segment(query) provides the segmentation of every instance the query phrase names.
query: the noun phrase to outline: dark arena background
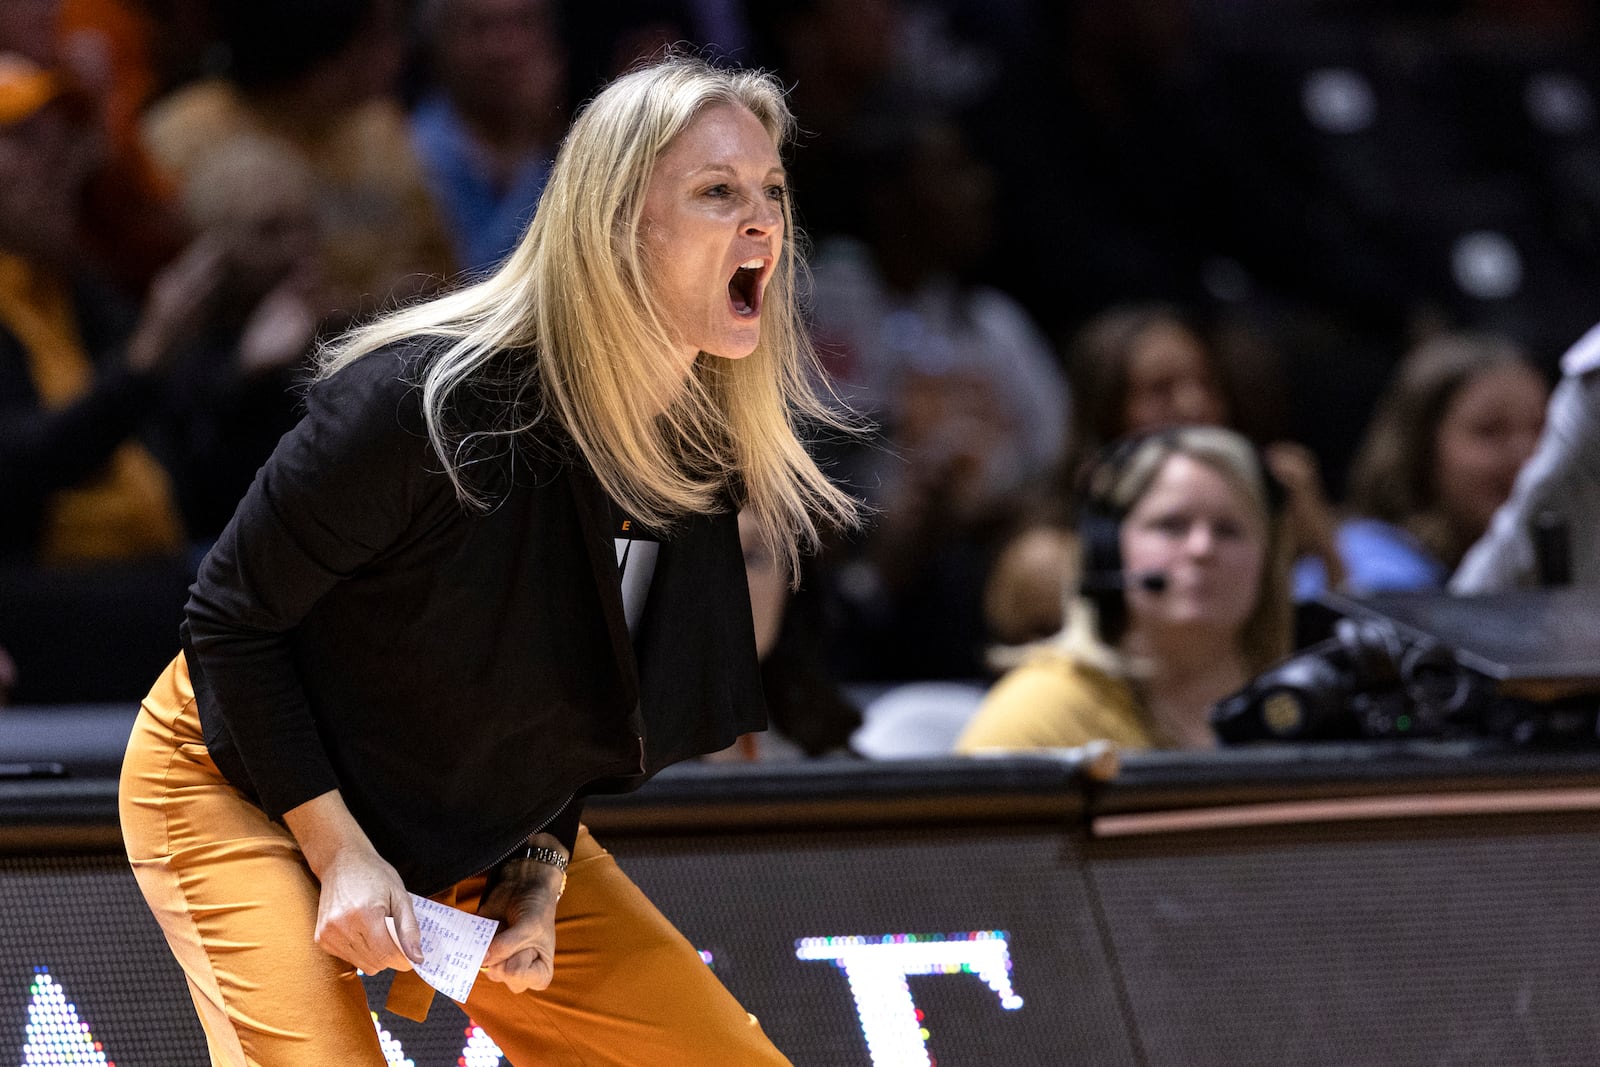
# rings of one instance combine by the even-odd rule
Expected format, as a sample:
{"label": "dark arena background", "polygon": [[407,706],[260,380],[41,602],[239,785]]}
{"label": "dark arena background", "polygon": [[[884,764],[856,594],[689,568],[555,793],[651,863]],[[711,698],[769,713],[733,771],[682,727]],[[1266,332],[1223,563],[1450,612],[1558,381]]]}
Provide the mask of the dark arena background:
{"label": "dark arena background", "polygon": [[[746,768],[678,767],[635,797],[592,804],[588,822],[647,894],[674,920],[797,1065],[1360,1064],[1588,1064],[1600,1042],[1594,975],[1600,964],[1592,889],[1600,879],[1600,756],[1586,752],[1526,754],[1404,742],[1126,758],[1114,782],[1096,782],[1072,761],[1054,758]],[[207,1060],[187,992],[119,852],[113,779],[91,775],[0,781],[0,1062],[25,1065],[189,1066]],[[423,1067],[493,1067],[499,1051],[453,1004],[439,997],[426,1026],[377,1011],[389,1062]],[[382,1005],[384,978],[370,979],[371,1004]]]}
{"label": "dark arena background", "polygon": [[[798,1067],[1592,1067],[1600,1058],[1600,368],[1562,371],[1563,352],[1600,352],[1600,9],[1593,0],[8,0],[0,0],[0,1067],[199,1067],[208,1054],[184,981],[127,867],[117,820],[116,779],[137,702],[173,655],[196,567],[299,412],[319,344],[373,313],[486,276],[522,238],[573,115],[605,82],[677,41],[711,60],[770,70],[786,90],[799,135],[783,162],[789,248],[808,248],[805,320],[833,392],[864,416],[862,440],[795,418],[828,474],[867,499],[873,522],[805,562],[791,600],[774,566],[764,685],[775,731],[737,749],[759,763],[679,765],[633,796],[590,801],[587,824]],[[1068,573],[1091,594],[1167,587],[1165,570],[1079,568],[1071,538],[1117,522],[1040,532],[1053,560],[1024,566],[996,618],[986,591],[1017,530],[1087,512],[1067,476],[1118,435],[1191,421],[1231,425],[1292,483],[1287,512],[1303,550],[1294,652],[1227,701],[1220,751],[1088,755],[942,759],[994,676],[992,650],[1056,631]],[[1551,427],[1588,426],[1525,522],[1540,588],[1451,598],[1436,590],[1509,492],[1561,376]],[[1463,418],[1473,522],[1447,545],[1409,545],[1447,515],[1443,494],[1388,504],[1379,489],[1442,479],[1446,415],[1487,377],[1412,394],[1401,371],[1450,338],[1491,354],[1484,420]],[[367,978],[374,1025],[395,1067],[501,1067],[495,1043],[442,996],[423,1025],[386,1013],[386,975]],[[497,598],[572,561],[528,552],[483,587],[429,583],[440,603]],[[1334,554],[1351,518],[1398,536]],[[1416,444],[1367,449],[1409,427]]]}

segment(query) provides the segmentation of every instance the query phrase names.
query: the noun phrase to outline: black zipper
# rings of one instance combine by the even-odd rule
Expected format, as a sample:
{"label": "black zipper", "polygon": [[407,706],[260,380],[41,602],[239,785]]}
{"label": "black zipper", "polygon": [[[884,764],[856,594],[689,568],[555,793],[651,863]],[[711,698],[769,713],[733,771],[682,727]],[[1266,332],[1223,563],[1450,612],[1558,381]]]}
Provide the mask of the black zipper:
{"label": "black zipper", "polygon": [[565,795],[553,814],[533,829],[520,835],[513,844],[496,859],[475,871],[466,877],[472,877],[489,871],[503,863],[514,853],[525,846],[527,839],[545,829],[570,803],[576,792],[574,789]]}

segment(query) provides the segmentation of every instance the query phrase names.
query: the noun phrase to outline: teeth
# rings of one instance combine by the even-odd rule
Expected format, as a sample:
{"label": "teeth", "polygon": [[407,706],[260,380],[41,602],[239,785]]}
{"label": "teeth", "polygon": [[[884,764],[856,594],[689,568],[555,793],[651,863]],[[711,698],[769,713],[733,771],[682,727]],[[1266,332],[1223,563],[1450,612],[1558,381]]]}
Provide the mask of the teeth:
{"label": "teeth", "polygon": [[760,270],[764,264],[764,260],[760,258],[756,258],[741,264],[739,269],[746,270]]}

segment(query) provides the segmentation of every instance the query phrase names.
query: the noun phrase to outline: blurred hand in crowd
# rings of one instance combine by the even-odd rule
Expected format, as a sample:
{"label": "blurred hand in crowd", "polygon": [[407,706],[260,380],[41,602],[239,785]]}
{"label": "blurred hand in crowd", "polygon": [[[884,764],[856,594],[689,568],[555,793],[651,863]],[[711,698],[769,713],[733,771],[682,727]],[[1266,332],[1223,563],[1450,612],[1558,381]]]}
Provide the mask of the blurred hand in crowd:
{"label": "blurred hand in crowd", "polygon": [[127,363],[132,370],[144,372],[166,370],[177,355],[202,329],[220,291],[226,254],[225,244],[214,234],[206,234],[194,240],[177,259],[155,276],[127,348]]}
{"label": "blurred hand in crowd", "polygon": [[315,308],[316,287],[314,267],[291,274],[264,296],[247,319],[240,337],[237,352],[237,366],[241,373],[249,377],[293,367],[304,358],[316,335],[319,321]]}
{"label": "blurred hand in crowd", "polygon": [[283,146],[261,137],[238,137],[197,166],[185,186],[185,206],[191,225],[211,236],[223,249],[218,325],[233,335],[235,370],[252,378],[293,367],[305,357],[334,298],[326,286],[318,251],[321,231],[316,212],[316,179],[306,164]]}
{"label": "blurred hand in crowd", "polygon": [[1001,468],[1016,461],[1007,451],[1012,430],[1005,409],[992,384],[981,376],[956,372],[940,374],[907,373],[902,386],[898,425],[894,429],[891,447],[903,453],[908,465],[905,493],[925,509],[932,508],[936,517],[966,524],[982,518],[1015,479],[1005,477]]}
{"label": "blurred hand in crowd", "polygon": [[1272,474],[1284,486],[1289,534],[1295,558],[1313,557],[1321,561],[1325,569],[1327,587],[1335,590],[1345,582],[1345,568],[1336,543],[1337,515],[1324,490],[1324,483],[1315,455],[1305,446],[1293,441],[1277,441],[1263,448],[1264,458]]}

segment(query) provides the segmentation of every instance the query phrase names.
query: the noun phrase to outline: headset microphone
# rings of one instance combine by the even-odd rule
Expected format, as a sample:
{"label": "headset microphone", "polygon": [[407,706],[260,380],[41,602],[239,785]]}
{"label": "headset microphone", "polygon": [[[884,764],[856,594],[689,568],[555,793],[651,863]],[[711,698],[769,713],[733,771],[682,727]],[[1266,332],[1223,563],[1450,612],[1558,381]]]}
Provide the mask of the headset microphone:
{"label": "headset microphone", "polygon": [[1150,593],[1157,594],[1164,592],[1170,583],[1168,577],[1164,572],[1154,571],[1149,571],[1130,576],[1133,584]]}
{"label": "headset microphone", "polygon": [[1123,571],[1091,573],[1084,575],[1079,584],[1080,589],[1086,592],[1109,592],[1137,588],[1153,594],[1161,593],[1168,587],[1169,579],[1165,573],[1158,571],[1131,573]]}

